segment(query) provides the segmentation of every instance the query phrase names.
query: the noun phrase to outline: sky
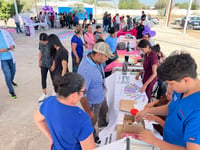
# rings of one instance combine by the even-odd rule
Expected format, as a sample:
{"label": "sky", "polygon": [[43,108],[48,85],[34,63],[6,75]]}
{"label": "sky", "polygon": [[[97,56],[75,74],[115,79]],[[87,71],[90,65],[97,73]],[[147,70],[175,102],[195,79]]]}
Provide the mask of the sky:
{"label": "sky", "polygon": [[[151,6],[155,6],[153,5],[159,0],[139,0],[140,2]],[[189,0],[173,0],[173,3],[178,3],[189,2]]]}

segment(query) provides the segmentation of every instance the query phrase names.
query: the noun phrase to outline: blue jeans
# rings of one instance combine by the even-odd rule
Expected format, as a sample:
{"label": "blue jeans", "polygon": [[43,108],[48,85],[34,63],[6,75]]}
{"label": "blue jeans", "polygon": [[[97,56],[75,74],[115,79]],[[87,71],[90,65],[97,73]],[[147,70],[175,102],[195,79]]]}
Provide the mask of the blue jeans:
{"label": "blue jeans", "polygon": [[104,31],[108,32],[108,29],[109,25],[104,25],[104,28],[103,33]]}
{"label": "blue jeans", "polygon": [[16,70],[16,66],[12,59],[8,59],[10,60],[1,60],[1,64],[2,70],[3,71],[7,86],[9,90],[10,95],[12,93],[14,93],[14,89],[12,83],[13,82]]}
{"label": "blue jeans", "polygon": [[20,29],[20,24],[17,22],[15,22],[16,26],[16,31],[17,33],[22,32],[21,27]]}

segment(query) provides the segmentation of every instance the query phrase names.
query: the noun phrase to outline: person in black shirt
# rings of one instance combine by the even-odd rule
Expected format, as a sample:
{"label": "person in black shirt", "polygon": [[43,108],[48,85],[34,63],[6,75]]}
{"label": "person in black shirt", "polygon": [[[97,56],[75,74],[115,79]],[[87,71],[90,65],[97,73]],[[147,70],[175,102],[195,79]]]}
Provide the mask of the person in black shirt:
{"label": "person in black shirt", "polygon": [[53,60],[54,70],[52,71],[54,71],[53,75],[54,77],[58,75],[64,76],[68,70],[68,51],[66,50],[57,36],[58,35],[52,34],[50,35],[49,36],[49,43],[50,53],[53,58],[54,62]]}
{"label": "person in black shirt", "polygon": [[146,15],[144,11],[142,11],[141,22],[145,21],[146,19]]}
{"label": "person in black shirt", "polygon": [[139,39],[143,38],[142,32],[144,31],[144,25],[141,23],[137,25],[139,26],[136,27],[137,33],[137,38],[135,39]]}

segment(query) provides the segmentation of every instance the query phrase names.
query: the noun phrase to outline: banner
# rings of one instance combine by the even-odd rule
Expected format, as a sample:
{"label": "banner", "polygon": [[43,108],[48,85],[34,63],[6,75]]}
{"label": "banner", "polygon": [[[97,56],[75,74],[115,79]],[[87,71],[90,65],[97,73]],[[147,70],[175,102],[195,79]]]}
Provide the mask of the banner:
{"label": "banner", "polygon": [[73,12],[71,13],[78,12],[76,13],[80,20],[84,20],[85,18],[85,14],[87,14],[87,19],[89,19],[89,14],[92,13],[93,15],[93,8],[79,7],[58,7],[58,13],[61,13],[66,12],[67,14],[71,12]]}

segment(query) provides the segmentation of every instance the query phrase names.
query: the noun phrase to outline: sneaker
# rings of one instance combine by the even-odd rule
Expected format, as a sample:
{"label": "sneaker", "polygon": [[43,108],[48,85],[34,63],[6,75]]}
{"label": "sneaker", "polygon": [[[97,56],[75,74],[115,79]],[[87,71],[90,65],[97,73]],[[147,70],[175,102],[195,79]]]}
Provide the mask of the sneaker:
{"label": "sneaker", "polygon": [[14,82],[12,82],[12,84],[14,87],[18,87],[18,84]]}
{"label": "sneaker", "polygon": [[95,143],[97,144],[101,144],[101,141],[98,136],[96,137],[95,138]]}
{"label": "sneaker", "polygon": [[15,93],[11,93],[11,98],[16,99],[17,97]]}
{"label": "sneaker", "polygon": [[43,93],[39,99],[39,101],[41,101],[48,97],[48,95]]}

